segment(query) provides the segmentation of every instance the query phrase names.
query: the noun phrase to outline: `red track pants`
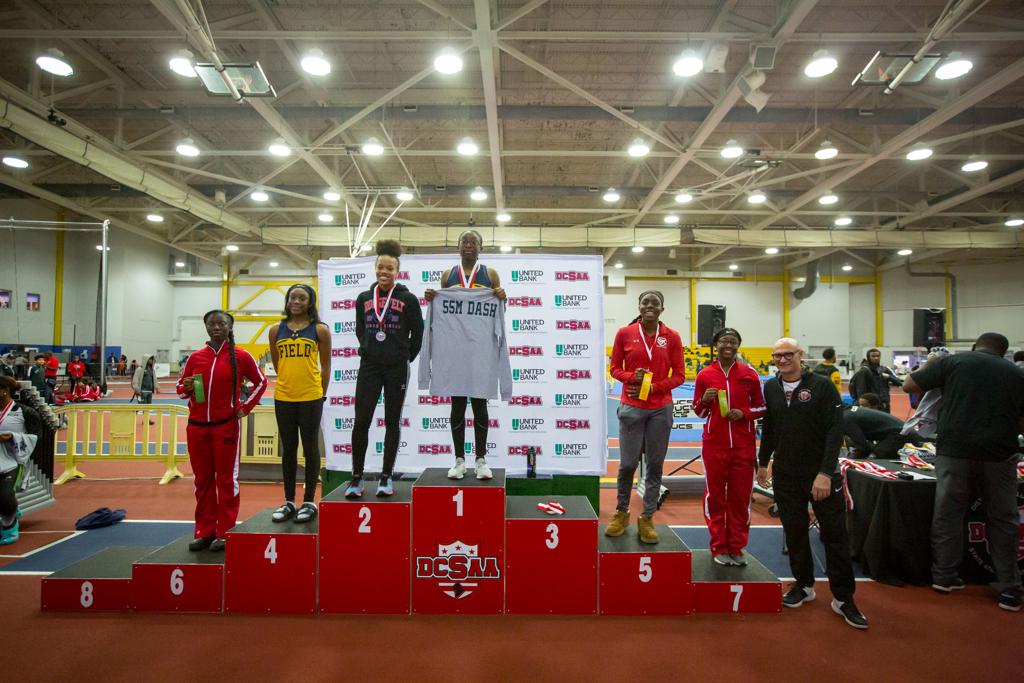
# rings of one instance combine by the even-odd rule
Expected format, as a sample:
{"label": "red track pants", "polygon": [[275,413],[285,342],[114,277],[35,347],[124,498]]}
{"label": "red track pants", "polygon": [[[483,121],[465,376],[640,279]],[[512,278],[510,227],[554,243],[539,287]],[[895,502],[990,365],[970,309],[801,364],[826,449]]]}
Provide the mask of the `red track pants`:
{"label": "red track pants", "polygon": [[187,429],[187,440],[190,462],[194,475],[196,504],[195,515],[195,538],[213,537],[225,538],[226,532],[235,526],[240,506],[239,485],[238,481],[240,420],[230,420],[226,423],[211,427],[188,424]]}
{"label": "red track pants", "polygon": [[710,536],[710,549],[713,554],[737,554],[747,545],[750,525],[750,506],[756,463],[756,452],[750,448],[741,449],[715,448],[704,445],[702,456],[706,479],[706,491],[704,501],[704,513]]}

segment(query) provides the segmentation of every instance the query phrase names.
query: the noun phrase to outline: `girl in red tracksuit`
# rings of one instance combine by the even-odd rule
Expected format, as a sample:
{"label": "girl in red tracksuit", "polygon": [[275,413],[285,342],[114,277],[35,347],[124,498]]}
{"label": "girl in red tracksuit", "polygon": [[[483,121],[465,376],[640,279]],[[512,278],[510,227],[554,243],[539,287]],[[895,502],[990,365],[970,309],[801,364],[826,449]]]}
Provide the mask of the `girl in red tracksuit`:
{"label": "girl in red tracksuit", "polygon": [[[212,310],[203,317],[210,339],[204,348],[191,354],[177,384],[179,398],[189,399],[189,416],[187,434],[189,457],[195,479],[196,512],[195,539],[188,548],[194,552],[209,548],[216,551],[224,549],[226,533],[235,525],[240,503],[238,478],[240,419],[256,406],[267,387],[267,381],[250,353],[235,346],[233,334],[233,316],[221,310]],[[241,377],[247,378],[255,386],[246,400],[240,399]],[[204,401],[196,401],[196,375],[201,375]]]}
{"label": "girl in red tracksuit", "polygon": [[706,480],[704,511],[710,535],[710,547],[714,562],[728,566],[746,566],[743,550],[748,541],[750,521],[750,502],[756,465],[756,437],[755,420],[763,416],[766,408],[759,376],[753,368],[737,361],[737,353],[742,339],[736,329],[724,328],[714,335],[712,343],[716,350],[718,360],[701,370],[697,375],[694,397],[694,408],[697,415],[706,419],[702,440],[702,456]]}

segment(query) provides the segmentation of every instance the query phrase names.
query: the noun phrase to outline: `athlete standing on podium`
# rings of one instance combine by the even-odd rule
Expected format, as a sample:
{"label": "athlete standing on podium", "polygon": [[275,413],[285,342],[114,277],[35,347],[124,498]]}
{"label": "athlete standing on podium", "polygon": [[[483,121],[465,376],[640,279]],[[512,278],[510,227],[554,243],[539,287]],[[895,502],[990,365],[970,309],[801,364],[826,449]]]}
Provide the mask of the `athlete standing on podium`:
{"label": "athlete standing on podium", "polygon": [[[275,413],[281,445],[285,501],[272,515],[273,522],[283,522],[294,517],[296,523],[309,522],[317,516],[315,498],[320,467],[319,428],[330,375],[331,339],[328,327],[318,320],[315,291],[307,285],[291,285],[286,294],[284,319],[269,330],[269,342],[272,360],[277,376],[275,391]],[[305,477],[304,502],[297,511],[295,504],[298,444],[300,433],[303,449]]]}
{"label": "athlete standing on podium", "polygon": [[[233,331],[234,318],[223,310],[213,310],[203,315],[209,339],[203,348],[190,355],[177,383],[177,395],[188,400],[189,415],[186,435],[190,462],[193,470],[196,502],[194,540],[188,547],[195,552],[208,548],[215,551],[224,550],[226,534],[236,523],[240,503],[238,475],[239,460],[240,419],[256,407],[267,386],[267,381],[250,353],[235,346]],[[245,376],[255,387],[244,402],[240,397],[241,380]],[[195,386],[198,377],[201,386]]]}
{"label": "athlete standing on podium", "polygon": [[[450,423],[456,460],[455,464],[448,472],[449,479],[461,479],[465,476],[466,468],[464,456],[465,436],[465,415],[468,401],[472,405],[476,451],[475,475],[477,479],[487,480],[492,478],[492,473],[486,462],[486,452],[489,421],[486,398],[453,397],[451,401]],[[506,300],[506,294],[501,286],[498,272],[479,263],[478,258],[482,248],[482,237],[474,230],[467,230],[459,236],[460,263],[442,274],[442,287],[491,288],[502,303]],[[424,296],[428,302],[434,298],[435,290],[427,289]]]}
{"label": "athlete standing on podium", "polygon": [[702,436],[702,456],[706,477],[704,512],[710,535],[710,548],[714,563],[727,566],[743,566],[747,564],[743,551],[747,544],[750,524],[750,501],[756,467],[756,420],[764,415],[766,409],[759,377],[754,369],[736,359],[742,336],[734,328],[723,328],[714,334],[711,345],[717,351],[717,361],[701,370],[696,377],[693,408],[698,416],[706,419]]}
{"label": "athlete standing on podium", "polygon": [[634,476],[642,451],[646,459],[646,472],[642,514],[637,521],[640,542],[656,544],[659,540],[652,520],[659,501],[663,466],[673,422],[672,390],[683,383],[685,376],[683,347],[679,333],[659,321],[665,305],[662,292],[651,290],[642,293],[639,298],[639,316],[618,331],[614,341],[610,365],[610,375],[623,384],[618,410],[620,464],[618,474],[616,513],[604,532],[608,536],[621,536],[629,524],[629,505]]}
{"label": "athlete standing on podium", "polygon": [[409,376],[409,365],[419,352],[423,336],[423,318],[418,298],[403,285],[396,283],[402,249],[399,243],[393,240],[379,240],[376,245],[376,285],[357,296],[355,311],[360,360],[355,392],[355,420],[352,432],[352,480],[345,492],[346,499],[361,498],[364,489],[363,475],[369,430],[377,402],[383,389],[384,398],[385,430],[383,464],[376,495],[380,497],[393,495],[392,475],[400,439],[401,417]]}

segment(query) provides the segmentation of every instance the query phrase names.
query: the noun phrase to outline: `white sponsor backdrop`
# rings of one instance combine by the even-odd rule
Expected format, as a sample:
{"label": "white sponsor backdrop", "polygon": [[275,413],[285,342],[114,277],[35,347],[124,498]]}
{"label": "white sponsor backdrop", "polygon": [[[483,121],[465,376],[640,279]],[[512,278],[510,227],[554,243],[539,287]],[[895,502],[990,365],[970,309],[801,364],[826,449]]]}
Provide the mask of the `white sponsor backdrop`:
{"label": "white sponsor backdrop", "polygon": [[[586,255],[485,255],[480,262],[497,270],[508,296],[506,323],[514,388],[512,401],[489,400],[488,463],[493,467],[504,467],[511,476],[525,474],[527,448],[537,447],[538,474],[605,474],[607,453],[602,300],[602,258]],[[354,419],[355,387],[359,362],[354,303],[357,295],[374,284],[373,258],[319,261],[320,314],[333,334],[332,375],[323,420],[328,470],[351,470],[351,432]],[[450,407],[447,397],[432,397],[416,388],[418,358],[410,369],[410,381],[403,412],[401,438],[396,471],[417,474],[427,467],[449,466],[454,461],[449,424]],[[440,288],[441,273],[457,263],[457,255],[404,255],[398,281],[420,296],[426,316],[425,288]],[[383,404],[379,401],[370,431],[366,470],[380,471],[384,437]],[[467,407],[467,448],[473,449],[472,409]],[[472,450],[465,456],[472,462]]]}

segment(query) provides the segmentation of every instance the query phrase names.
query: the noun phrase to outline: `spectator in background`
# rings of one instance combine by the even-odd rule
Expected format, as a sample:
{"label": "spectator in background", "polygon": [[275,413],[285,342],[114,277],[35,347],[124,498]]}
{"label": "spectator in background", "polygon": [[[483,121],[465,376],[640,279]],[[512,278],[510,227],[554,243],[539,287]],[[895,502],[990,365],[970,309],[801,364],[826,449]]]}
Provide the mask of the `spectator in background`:
{"label": "spectator in background", "polygon": [[106,372],[108,376],[117,374],[117,370],[118,362],[117,358],[115,354],[111,354],[107,360]]}
{"label": "spectator in background", "polygon": [[[46,359],[43,354],[37,354],[34,360],[34,364],[29,368],[27,377],[31,384],[36,390],[40,396],[45,398],[47,394],[47,386],[45,380],[45,367]],[[48,403],[51,401],[45,401]]]}
{"label": "spectator in background", "polygon": [[1024,428],[1024,371],[1004,359],[1009,343],[1004,335],[986,332],[978,338],[971,352],[957,354],[937,359],[911,375],[903,384],[904,392],[916,392],[943,388],[943,404],[939,413],[935,469],[937,486],[932,526],[933,588],[944,594],[966,587],[959,575],[959,566],[963,556],[964,517],[977,489],[985,501],[987,540],[995,576],[992,586],[998,594],[998,607],[1011,611],[1020,611],[1022,607],[1021,575],[1018,560],[1020,519],[1017,504],[1017,464],[1020,457],[1018,436]]}
{"label": "spectator in background", "polygon": [[[942,388],[934,388],[929,390],[922,395],[915,392],[910,395],[920,397],[914,413],[905,423],[901,434],[906,435],[914,434],[923,441],[935,441],[937,434],[937,425],[942,402]],[[944,358],[951,355],[950,351],[944,347],[936,347],[929,354],[924,367],[940,358]]]}
{"label": "spectator in background", "polygon": [[31,408],[19,404],[14,399],[20,388],[16,380],[6,376],[0,379],[0,530],[0,545],[12,544],[19,539],[19,517],[16,487],[21,477],[22,469],[34,450],[41,432],[41,422],[37,413]]}
{"label": "spectator in background", "polygon": [[1024,350],[1019,350],[1014,353],[1013,358],[1014,363],[1020,368],[1024,369]]}
{"label": "spectator in background", "polygon": [[14,358],[12,354],[8,354],[1,358],[0,359],[0,376],[15,377],[15,369],[13,365]]}
{"label": "spectator in background", "polygon": [[139,366],[138,361],[134,359],[131,362],[129,369],[129,375],[134,377],[135,373]]}
{"label": "spectator in background", "polygon": [[122,354],[117,364],[118,369],[117,374],[120,376],[125,376],[127,372],[127,356]]}
{"label": "spectator in background", "polygon": [[880,410],[890,412],[889,386],[901,386],[892,370],[880,364],[881,352],[877,349],[872,348],[867,352],[866,357],[862,362],[860,369],[854,374],[849,383],[849,393],[855,402],[861,394],[872,393],[877,394],[881,402]]}
{"label": "spectator in background", "polygon": [[86,368],[84,363],[81,362],[80,358],[76,354],[66,368],[66,372],[69,379],[69,389],[71,393],[73,393],[77,385],[82,379],[85,373]]}
{"label": "spectator in background", "polygon": [[823,362],[816,365],[813,369],[814,373],[827,377],[832,382],[840,396],[842,395],[841,384],[841,377],[840,372],[835,364],[836,356],[834,347],[827,347],[822,352]]}
{"label": "spectator in background", "polygon": [[152,404],[153,393],[159,393],[155,375],[155,357],[151,356],[146,362],[145,366],[139,367],[137,363],[133,361],[134,370],[131,383],[133,391],[138,395],[140,404]]}
{"label": "spectator in background", "polygon": [[44,355],[46,359],[45,366],[44,379],[48,389],[48,393],[46,402],[53,405],[56,391],[57,378],[60,368],[60,363],[54,354],[47,352]]}
{"label": "spectator in background", "polygon": [[876,405],[878,400],[869,393],[858,399],[859,405],[845,407],[843,415],[843,432],[849,451],[850,457],[861,459],[872,457],[886,459],[898,459],[898,450],[908,441],[916,445],[920,445],[920,440],[915,436],[904,437],[901,433],[904,426],[903,421],[889,414],[865,405],[867,397],[874,397]]}
{"label": "spectator in background", "polygon": [[30,364],[27,355],[23,353],[19,353],[14,357],[13,365],[15,372],[15,378],[19,380],[25,380],[29,379],[28,374]]}

